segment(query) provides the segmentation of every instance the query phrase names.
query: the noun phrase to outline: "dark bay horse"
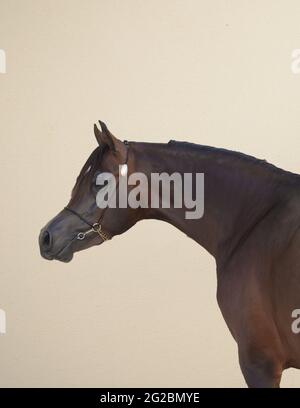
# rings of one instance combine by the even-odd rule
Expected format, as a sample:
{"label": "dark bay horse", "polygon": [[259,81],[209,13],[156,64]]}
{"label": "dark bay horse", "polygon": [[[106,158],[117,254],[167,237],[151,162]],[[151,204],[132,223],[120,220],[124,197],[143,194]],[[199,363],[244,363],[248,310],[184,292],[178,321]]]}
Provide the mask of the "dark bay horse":
{"label": "dark bay horse", "polygon": [[[78,177],[68,205],[42,229],[39,240],[41,255],[48,260],[56,259],[68,263],[76,252],[100,244],[116,235],[121,234],[143,219],[157,219],[169,222],[200,244],[215,258],[217,267],[217,299],[224,318],[232,335],[237,343],[241,370],[249,387],[279,387],[282,371],[290,367],[300,368],[300,335],[292,330],[292,312],[300,307],[300,176],[280,169],[264,161],[236,152],[188,143],[171,141],[167,144],[130,142],[122,142],[112,135],[103,122],[100,131],[95,124],[94,131],[99,145],[90,156]],[[128,173],[143,172],[148,178],[153,173],[205,173],[205,212],[201,219],[185,219],[185,208],[113,208],[99,209],[95,200],[97,189],[95,182],[97,174],[108,172],[117,175],[119,164],[126,164]]]}

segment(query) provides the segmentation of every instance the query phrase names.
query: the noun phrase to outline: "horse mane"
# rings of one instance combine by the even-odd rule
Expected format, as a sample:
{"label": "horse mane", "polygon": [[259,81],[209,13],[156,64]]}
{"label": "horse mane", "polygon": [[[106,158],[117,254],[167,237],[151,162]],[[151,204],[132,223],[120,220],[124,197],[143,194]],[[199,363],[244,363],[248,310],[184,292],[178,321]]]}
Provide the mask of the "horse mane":
{"label": "horse mane", "polygon": [[[244,153],[232,150],[199,144],[183,141],[170,140],[167,144],[163,143],[153,143],[141,142],[144,144],[150,144],[159,146],[174,147],[180,152],[190,154],[196,158],[200,156],[205,157],[206,154],[213,154],[218,159],[236,160],[237,165],[248,164],[269,172],[282,178],[284,176],[288,177],[290,180],[298,182],[300,181],[300,175],[280,168],[270,163],[264,159],[260,159]],[[82,168],[77,178],[74,188],[78,185],[85,175],[90,165],[92,170],[101,163],[102,158],[107,146],[98,146],[91,154]]]}
{"label": "horse mane", "polygon": [[234,159],[238,161],[254,165],[262,168],[268,170],[277,175],[287,175],[300,180],[300,175],[280,168],[270,163],[264,159],[260,159],[250,155],[240,152],[227,149],[203,145],[182,141],[170,140],[168,143],[169,146],[177,147],[183,151],[188,152],[193,152],[198,155],[200,154],[211,153],[217,156],[221,155],[226,158],[230,159]]}

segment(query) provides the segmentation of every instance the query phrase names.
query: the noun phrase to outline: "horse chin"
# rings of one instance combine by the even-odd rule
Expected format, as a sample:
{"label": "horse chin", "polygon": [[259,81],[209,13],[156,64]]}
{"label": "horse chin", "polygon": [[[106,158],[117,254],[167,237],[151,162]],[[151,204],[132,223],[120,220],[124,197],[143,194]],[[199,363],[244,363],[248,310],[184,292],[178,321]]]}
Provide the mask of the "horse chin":
{"label": "horse chin", "polygon": [[60,261],[64,263],[68,263],[69,262],[73,259],[73,255],[75,254],[72,253],[68,253],[70,254],[62,254],[54,258],[56,260]]}
{"label": "horse chin", "polygon": [[70,262],[73,258],[74,254],[72,250],[71,251],[68,246],[59,253],[55,256],[54,255],[53,259],[66,263]]}

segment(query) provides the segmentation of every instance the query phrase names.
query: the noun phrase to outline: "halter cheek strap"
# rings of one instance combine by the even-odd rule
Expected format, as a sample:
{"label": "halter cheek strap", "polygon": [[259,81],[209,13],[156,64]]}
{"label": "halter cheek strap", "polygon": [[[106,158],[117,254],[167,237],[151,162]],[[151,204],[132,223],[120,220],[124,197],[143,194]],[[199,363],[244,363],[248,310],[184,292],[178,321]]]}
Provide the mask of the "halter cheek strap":
{"label": "halter cheek strap", "polygon": [[[74,210],[67,206],[64,209],[70,212],[76,216],[82,221],[91,227],[90,228],[90,229],[84,232],[80,232],[78,233],[76,238],[81,241],[85,239],[89,234],[93,233],[97,233],[101,238],[104,241],[110,240],[112,237],[112,235],[106,231],[103,230],[101,225],[100,222],[104,217],[105,209],[102,215],[98,221],[98,222],[92,224],[89,222],[81,215]],[[126,160],[125,164],[127,165],[128,159],[128,151],[129,143],[125,139],[124,144],[125,144],[127,148],[126,155]]]}

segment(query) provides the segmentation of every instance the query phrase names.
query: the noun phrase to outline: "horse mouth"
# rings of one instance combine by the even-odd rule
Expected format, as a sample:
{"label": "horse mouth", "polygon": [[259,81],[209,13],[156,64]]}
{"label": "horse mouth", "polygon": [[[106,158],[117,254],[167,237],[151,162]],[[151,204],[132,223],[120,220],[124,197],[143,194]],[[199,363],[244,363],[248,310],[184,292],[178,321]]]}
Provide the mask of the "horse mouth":
{"label": "horse mouth", "polygon": [[62,248],[59,252],[52,256],[52,260],[57,260],[66,263],[70,262],[73,258],[73,251],[70,250],[70,242],[69,244]]}
{"label": "horse mouth", "polygon": [[47,252],[45,252],[41,250],[41,255],[44,259],[52,261],[53,260],[57,260],[66,263],[70,262],[73,258],[74,255],[72,250],[70,250],[70,245],[72,242],[72,241],[70,242],[60,250],[54,254]]}
{"label": "horse mouth", "polygon": [[69,253],[67,254],[62,254],[53,258],[55,260],[56,260],[66,263],[70,262],[73,258],[73,253]]}
{"label": "horse mouth", "polygon": [[47,260],[51,261],[55,260],[66,263],[70,262],[73,258],[73,253],[68,251],[68,252],[61,251],[58,255],[42,254],[42,257]]}

